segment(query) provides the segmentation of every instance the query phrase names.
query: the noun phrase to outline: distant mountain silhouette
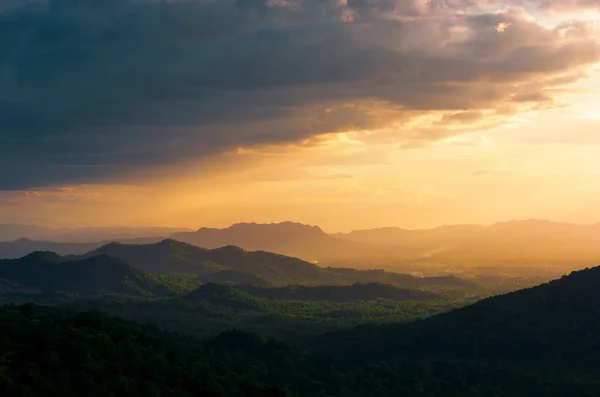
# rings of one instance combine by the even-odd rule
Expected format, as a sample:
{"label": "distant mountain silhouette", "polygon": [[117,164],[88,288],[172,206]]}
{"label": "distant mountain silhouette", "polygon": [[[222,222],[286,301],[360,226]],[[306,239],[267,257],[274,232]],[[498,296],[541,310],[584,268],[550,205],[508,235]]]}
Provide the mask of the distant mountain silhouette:
{"label": "distant mountain silhouette", "polygon": [[87,258],[99,255],[108,255],[122,260],[141,269],[157,274],[176,274],[181,273],[194,274],[206,281],[236,282],[243,278],[252,279],[259,285],[266,283],[276,285],[304,284],[308,285],[369,283],[378,282],[413,288],[430,287],[469,288],[475,287],[474,283],[454,277],[441,277],[421,278],[408,275],[385,272],[381,270],[362,270],[339,268],[324,268],[293,257],[262,251],[250,252],[234,246],[226,246],[214,249],[205,249],[171,239],[167,239],[154,244],[136,245],[112,243],[92,251],[82,257]]}
{"label": "distant mountain silhouette", "polygon": [[0,259],[11,259],[20,258],[33,252],[40,251],[49,251],[54,252],[60,255],[72,255],[83,254],[102,245],[99,243],[70,243],[46,241],[35,241],[23,238],[9,242],[0,242]]}
{"label": "distant mountain silhouette", "polygon": [[[588,226],[537,220],[498,222],[490,226],[470,225],[450,225],[429,229],[408,230],[395,227],[355,231],[330,235],[318,227],[290,222],[271,224],[240,223],[224,229],[202,228],[196,231],[172,233],[170,238],[204,248],[211,249],[227,246],[237,246],[250,251],[261,250],[301,258],[307,261],[365,268],[380,267],[402,271],[416,271],[420,267],[424,269],[428,262],[463,268],[473,265],[486,267],[495,266],[540,266],[551,265],[566,270],[583,267],[600,261],[600,224]],[[167,237],[148,236],[130,237],[139,229],[117,229],[82,229],[81,233],[77,229],[49,229],[57,239],[34,240],[30,237],[0,244],[0,258],[17,258],[37,250],[49,250],[64,255],[78,255],[105,245],[110,241],[134,244],[148,244],[163,240]],[[48,234],[47,229],[32,226],[0,225],[0,236],[3,227],[19,234]],[[121,238],[90,240],[92,236],[121,233]],[[139,233],[166,232],[170,229],[150,228],[141,228]],[[73,240],[63,240],[70,236]]]}
{"label": "distant mountain silhouette", "polygon": [[[30,240],[25,238],[22,238],[17,240],[8,242],[0,242],[0,259],[13,259],[20,258],[35,251],[49,251],[57,253],[60,255],[81,255],[100,247],[108,243],[108,241],[83,243],[71,242],[39,241]],[[130,239],[121,239],[120,242],[134,244],[147,244],[161,241],[165,237],[141,237]]]}
{"label": "distant mountain silhouette", "polygon": [[339,233],[332,235],[335,237],[348,240],[372,244],[403,245],[415,244],[422,240],[426,241],[430,239],[438,240],[458,239],[474,235],[483,231],[486,227],[479,225],[445,225],[430,229],[407,229],[392,227],[359,230],[355,230],[348,233]]}
{"label": "distant mountain silhouette", "polygon": [[21,238],[40,239],[44,239],[49,233],[49,229],[42,227],[34,225],[6,224],[0,224],[0,241],[12,241]]}
{"label": "distant mountain silhouette", "polygon": [[75,261],[69,261],[55,253],[49,252],[35,252],[19,259],[9,260],[0,260],[0,277],[15,286],[20,286],[26,289],[30,289],[46,291],[57,291],[89,295],[93,295],[101,293],[112,293],[138,295],[147,295],[154,294],[160,296],[165,296],[170,294],[169,290],[152,275],[135,268],[118,259],[102,255]]}
{"label": "distant mountain silhouette", "polygon": [[[174,239],[210,249],[230,245],[238,246],[247,250],[260,250],[298,257],[311,261],[326,258],[349,258],[355,256],[364,256],[365,252],[373,249],[363,244],[357,244],[330,236],[318,227],[289,222],[271,224],[239,223],[224,229],[202,228],[194,232],[177,233],[172,235]],[[381,247],[376,248],[381,251]]]}
{"label": "distant mountain silhouette", "polygon": [[431,257],[441,260],[486,261],[540,259],[546,259],[554,261],[586,261],[590,264],[600,260],[600,229],[598,225],[589,226],[530,219],[532,220],[500,222],[489,226],[468,225],[444,226],[432,229],[412,230],[389,228],[355,231],[348,233],[334,235],[338,238],[360,243],[394,245],[416,257]]}
{"label": "distant mountain silhouette", "polygon": [[60,242],[83,242],[87,243],[92,242],[142,238],[143,237],[168,236],[174,233],[191,230],[184,228],[150,227],[87,227],[65,228],[50,228],[31,225],[9,224],[0,224],[0,241],[12,241],[24,238],[31,240],[38,240]]}

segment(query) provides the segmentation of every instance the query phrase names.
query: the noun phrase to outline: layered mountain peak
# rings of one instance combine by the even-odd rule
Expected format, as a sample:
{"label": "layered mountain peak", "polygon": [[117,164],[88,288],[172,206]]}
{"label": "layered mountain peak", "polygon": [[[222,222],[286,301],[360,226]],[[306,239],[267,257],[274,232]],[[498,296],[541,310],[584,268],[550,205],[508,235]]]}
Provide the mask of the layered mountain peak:
{"label": "layered mountain peak", "polygon": [[61,260],[61,256],[53,252],[47,251],[35,251],[20,259],[23,261],[32,262],[30,261],[43,262],[57,262]]}
{"label": "layered mountain peak", "polygon": [[194,232],[176,234],[170,237],[201,247],[212,249],[229,245],[234,245],[250,251],[263,250],[288,255],[301,257],[308,260],[314,260],[320,257],[329,256],[338,256],[347,254],[354,248],[346,241],[342,241],[325,233],[320,227],[293,222],[284,222],[280,223],[263,224],[253,223],[236,223],[225,229],[209,228],[202,228]]}
{"label": "layered mountain peak", "polygon": [[314,226],[296,222],[287,221],[279,223],[261,224],[252,222],[250,223],[236,223],[227,228],[232,231],[255,232],[259,232],[266,233],[270,232],[285,233],[296,233],[302,235],[308,235],[312,234],[319,235],[323,235],[327,234],[318,226]]}

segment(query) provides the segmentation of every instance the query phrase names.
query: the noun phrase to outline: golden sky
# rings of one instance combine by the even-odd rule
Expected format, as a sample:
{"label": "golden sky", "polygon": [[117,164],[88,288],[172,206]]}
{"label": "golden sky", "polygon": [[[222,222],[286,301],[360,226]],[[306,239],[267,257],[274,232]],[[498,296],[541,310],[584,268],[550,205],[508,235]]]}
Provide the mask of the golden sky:
{"label": "golden sky", "polygon": [[[597,1],[486,1],[484,6],[456,1],[440,12],[428,1],[337,1],[335,29],[316,10],[282,1],[259,2],[268,20],[270,9],[288,7],[269,23],[288,35],[267,40],[255,51],[278,51],[279,68],[292,68],[294,59],[316,58],[280,81],[274,66],[264,78],[254,70],[249,76],[256,85],[240,80],[235,92],[215,76],[211,84],[222,84],[214,99],[194,99],[183,104],[178,97],[177,117],[185,117],[184,125],[164,115],[154,121],[152,112],[143,114],[151,123],[150,128],[140,122],[131,106],[110,107],[102,121],[119,114],[119,123],[133,126],[107,137],[114,124],[69,118],[57,120],[42,112],[39,117],[47,128],[23,141],[32,146],[20,153],[19,138],[38,127],[32,124],[17,125],[4,105],[0,105],[0,151],[7,159],[0,165],[15,177],[0,179],[0,221],[53,225],[225,227],[240,221],[275,222],[290,220],[319,225],[329,232],[385,226],[421,228],[460,223],[486,224],[509,219],[539,218],[579,223],[600,222],[600,83],[599,10]],[[332,54],[333,73],[320,69],[327,46],[320,34],[334,43],[342,36],[354,41],[351,47]],[[196,118],[196,111],[221,98],[231,100],[213,120],[211,111]],[[82,158],[73,155],[47,156],[56,140],[62,149],[72,143]],[[66,105],[54,111],[78,110],[87,116],[102,109],[103,101],[93,102],[94,112]],[[159,61],[151,73],[191,74],[186,68],[160,69]],[[56,76],[39,74],[39,78],[59,78],[68,70],[54,64]],[[351,55],[359,50],[371,57],[361,65]],[[141,87],[114,95],[134,99]],[[156,130],[155,136],[134,132],[143,128]],[[171,55],[175,60],[192,50],[186,48]],[[113,100],[105,91],[96,91],[99,98]],[[34,89],[50,89],[37,81]],[[0,79],[0,85],[17,83]],[[144,90],[145,97],[159,94]],[[214,44],[211,50],[226,51]],[[235,36],[242,41],[246,31]],[[20,87],[13,95],[24,95]]]}

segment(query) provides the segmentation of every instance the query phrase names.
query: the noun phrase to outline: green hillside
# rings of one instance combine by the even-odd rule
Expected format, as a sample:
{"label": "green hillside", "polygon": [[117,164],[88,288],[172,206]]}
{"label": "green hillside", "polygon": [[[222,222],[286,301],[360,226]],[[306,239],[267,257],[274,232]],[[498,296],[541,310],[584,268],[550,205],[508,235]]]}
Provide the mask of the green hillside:
{"label": "green hillside", "polygon": [[[256,332],[262,335],[279,339],[292,340],[322,333],[328,331],[343,329],[365,323],[403,323],[430,316],[466,304],[460,300],[456,301],[437,295],[391,288],[394,293],[390,294],[387,285],[382,290],[383,294],[370,292],[368,297],[361,288],[356,286],[328,287],[257,288],[207,283],[184,295],[172,298],[147,300],[119,298],[115,296],[75,301],[67,306],[80,310],[101,309],[136,322],[153,324],[189,335],[204,336],[213,336],[218,333],[233,328]],[[391,295],[396,299],[380,296],[386,294]]]}
{"label": "green hillside", "polygon": [[[0,389],[1,395],[86,396],[292,396],[316,397],[427,396],[472,397],[491,396],[590,397],[600,395],[600,321],[598,299],[600,288],[600,267],[578,272],[541,286],[485,300],[467,307],[406,324],[368,325],[298,340],[300,344],[288,345],[250,332],[231,329],[244,322],[230,322],[266,305],[277,306],[280,313],[317,304],[324,310],[328,307],[324,302],[275,300],[256,297],[230,286],[207,284],[182,297],[160,301],[162,306],[153,306],[153,302],[138,302],[147,306],[146,314],[173,313],[173,307],[187,308],[189,317],[195,312],[215,321],[229,322],[229,330],[207,340],[180,337],[142,328],[95,312],[79,314],[27,305],[0,309]],[[266,316],[253,319],[265,329],[279,327],[285,334],[296,328],[306,328],[308,323],[288,321],[287,326],[276,321],[265,322]],[[137,313],[143,313],[142,306],[117,305]]]}
{"label": "green hillside", "polygon": [[153,275],[130,266],[119,259],[103,255],[73,261],[67,260],[51,252],[36,252],[19,259],[0,261],[0,279],[24,289],[48,291],[58,291],[76,294],[93,295],[105,293],[166,296],[171,294],[168,288]]}
{"label": "green hillside", "polygon": [[329,267],[324,268],[296,258],[262,251],[249,252],[237,247],[229,246],[208,250],[174,240],[168,239],[155,244],[134,245],[111,243],[83,256],[88,258],[98,255],[106,255],[118,258],[138,268],[157,274],[192,274],[208,282],[218,282],[282,286],[294,284],[315,285],[351,285],[357,283],[385,283],[405,288],[443,288],[469,290],[479,288],[473,283],[453,276],[421,278],[409,275],[386,272],[381,270],[361,270]]}
{"label": "green hillside", "polygon": [[275,288],[265,288],[252,285],[241,285],[236,288],[254,296],[272,299],[314,301],[346,302],[359,301],[370,301],[380,299],[387,299],[398,301],[417,300],[415,301],[431,300],[439,297],[434,294],[415,290],[402,289],[388,284],[371,283],[365,284],[358,283],[348,286],[305,286],[297,285]]}
{"label": "green hillside", "polygon": [[198,341],[192,342],[147,329],[95,312],[72,314],[53,309],[31,305],[0,308],[0,394],[4,396],[119,397],[155,397],[162,396],[181,397],[204,396],[210,397],[291,396],[277,387],[265,385],[249,377],[234,373],[227,366],[200,355],[202,349]]}

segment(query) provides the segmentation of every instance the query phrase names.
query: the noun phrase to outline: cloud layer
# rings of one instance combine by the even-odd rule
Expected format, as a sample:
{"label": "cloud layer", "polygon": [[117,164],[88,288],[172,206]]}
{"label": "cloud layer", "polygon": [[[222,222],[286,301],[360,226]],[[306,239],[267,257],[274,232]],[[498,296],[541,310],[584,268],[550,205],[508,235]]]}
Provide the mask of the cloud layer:
{"label": "cloud layer", "polygon": [[[146,168],[213,154],[236,147],[298,141],[333,132],[396,127],[395,139],[409,146],[460,133],[456,125],[469,125],[527,109],[552,106],[550,88],[578,79],[585,68],[599,60],[600,51],[594,30],[584,22],[570,21],[555,27],[545,27],[513,1],[421,0],[31,0],[5,3],[0,9],[0,168],[0,189],[9,190],[33,187],[108,181]],[[538,10],[596,6],[598,2],[546,0],[536,4]],[[433,122],[424,127],[406,128],[416,117],[433,116]]]}

